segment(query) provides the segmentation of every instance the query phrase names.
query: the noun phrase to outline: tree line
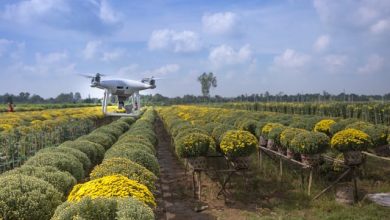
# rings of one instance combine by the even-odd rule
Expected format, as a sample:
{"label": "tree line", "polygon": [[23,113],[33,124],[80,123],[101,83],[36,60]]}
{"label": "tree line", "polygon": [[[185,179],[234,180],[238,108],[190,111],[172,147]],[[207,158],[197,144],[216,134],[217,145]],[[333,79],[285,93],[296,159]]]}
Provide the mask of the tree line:
{"label": "tree line", "polygon": [[62,93],[57,96],[54,98],[48,98],[46,99],[38,95],[34,94],[32,95],[28,92],[21,92],[17,95],[6,93],[4,95],[0,95],[0,103],[6,104],[11,102],[14,103],[29,103],[34,104],[55,103],[96,103],[100,102],[100,99],[94,98],[90,98],[90,97],[83,99],[80,93],[78,92]]}

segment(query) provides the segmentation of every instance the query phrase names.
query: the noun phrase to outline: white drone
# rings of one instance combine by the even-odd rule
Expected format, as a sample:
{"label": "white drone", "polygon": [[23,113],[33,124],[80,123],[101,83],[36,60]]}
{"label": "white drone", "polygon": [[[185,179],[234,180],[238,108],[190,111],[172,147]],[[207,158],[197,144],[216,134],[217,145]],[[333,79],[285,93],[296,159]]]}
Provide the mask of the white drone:
{"label": "white drone", "polygon": [[[138,115],[141,108],[140,97],[139,91],[148,89],[152,89],[156,88],[155,81],[155,77],[148,78],[144,78],[140,81],[131,80],[125,79],[119,79],[101,80],[101,77],[105,75],[98,73],[97,72],[95,76],[81,75],[85,77],[91,78],[91,87],[102,89],[104,90],[104,96],[102,105],[102,109],[104,114],[110,116],[134,116]],[[111,113],[107,112],[107,106],[110,93],[113,96],[117,96],[118,100],[118,109],[125,109],[127,113]],[[131,96],[132,105],[125,105],[125,101],[129,99]]]}

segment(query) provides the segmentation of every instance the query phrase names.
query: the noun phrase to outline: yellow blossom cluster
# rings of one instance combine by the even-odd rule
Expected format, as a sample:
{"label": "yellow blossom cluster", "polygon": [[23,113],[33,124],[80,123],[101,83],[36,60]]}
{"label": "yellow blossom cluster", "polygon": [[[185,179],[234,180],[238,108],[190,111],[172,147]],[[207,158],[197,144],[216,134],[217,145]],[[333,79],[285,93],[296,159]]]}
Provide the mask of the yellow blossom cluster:
{"label": "yellow blossom cluster", "polygon": [[131,180],[124,176],[120,175],[110,175],[112,176],[107,176],[97,179],[89,181],[85,183],[76,185],[72,190],[68,197],[68,201],[78,201],[84,197],[97,198],[101,197],[105,198],[110,197],[132,197],[137,199],[151,206],[155,207],[156,203],[153,195],[146,186],[134,180]]}
{"label": "yellow blossom cluster", "polygon": [[232,130],[226,132],[223,137],[220,146],[221,150],[227,155],[231,157],[243,157],[248,156],[255,151],[256,147],[258,144],[257,138],[249,132],[248,131],[236,130]]}
{"label": "yellow blossom cluster", "polygon": [[333,121],[335,120],[329,119],[325,119],[323,120],[322,120],[317,123],[316,124],[314,128],[314,131],[319,132],[326,133],[324,134],[330,135],[330,127],[337,122]]}
{"label": "yellow blossom cluster", "polygon": [[331,142],[331,147],[338,150],[342,152],[347,151],[352,151],[356,150],[357,151],[364,150],[372,145],[372,143],[370,139],[370,136],[364,132],[356,129],[350,128],[341,131],[337,133],[332,137]]}

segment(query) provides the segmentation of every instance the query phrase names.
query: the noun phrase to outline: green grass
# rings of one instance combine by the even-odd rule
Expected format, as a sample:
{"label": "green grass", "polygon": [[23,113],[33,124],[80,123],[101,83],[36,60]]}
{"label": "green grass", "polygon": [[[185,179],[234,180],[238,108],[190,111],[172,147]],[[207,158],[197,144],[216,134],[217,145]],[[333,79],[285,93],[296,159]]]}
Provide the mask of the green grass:
{"label": "green grass", "polygon": [[[233,195],[234,199],[255,208],[249,208],[240,212],[247,219],[352,219],[390,219],[390,208],[382,207],[366,200],[351,206],[339,204],[335,201],[335,190],[331,189],[319,199],[312,201],[305,191],[301,189],[300,176],[298,170],[291,169],[287,168],[287,164],[284,165],[284,175],[281,183],[278,179],[278,164],[268,158],[263,161],[263,169],[260,169],[256,163],[251,166],[252,171],[247,184],[241,178],[237,177],[233,179],[234,191]],[[366,193],[381,192],[390,192],[390,162],[380,161],[372,158],[368,158],[363,172],[360,173],[358,184],[359,191],[361,196]],[[330,183],[320,172],[314,178],[312,190],[312,196],[317,194]],[[348,182],[347,178],[344,182]]]}

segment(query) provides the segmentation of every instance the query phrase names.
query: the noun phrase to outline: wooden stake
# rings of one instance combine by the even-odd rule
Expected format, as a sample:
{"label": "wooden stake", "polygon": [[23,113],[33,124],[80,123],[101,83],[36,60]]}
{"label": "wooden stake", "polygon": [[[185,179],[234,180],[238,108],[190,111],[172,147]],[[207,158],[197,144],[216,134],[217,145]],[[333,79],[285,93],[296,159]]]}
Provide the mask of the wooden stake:
{"label": "wooden stake", "polygon": [[323,190],[311,200],[314,200],[320,197],[320,196],[326,192],[336,184],[343,178],[351,171],[351,168],[349,168],[341,175],[330,185]]}
{"label": "wooden stake", "polygon": [[283,162],[281,158],[279,160],[279,178],[280,182],[282,182],[283,168]]}
{"label": "wooden stake", "polygon": [[354,183],[354,201],[355,203],[358,202],[358,191],[357,187],[356,172],[356,167],[352,167],[353,185]]}
{"label": "wooden stake", "polygon": [[308,191],[308,196],[310,196],[311,192],[312,180],[313,170],[311,167],[309,176]]}
{"label": "wooden stake", "polygon": [[198,198],[200,202],[201,200],[201,192],[202,186],[201,175],[201,171],[198,171]]}

